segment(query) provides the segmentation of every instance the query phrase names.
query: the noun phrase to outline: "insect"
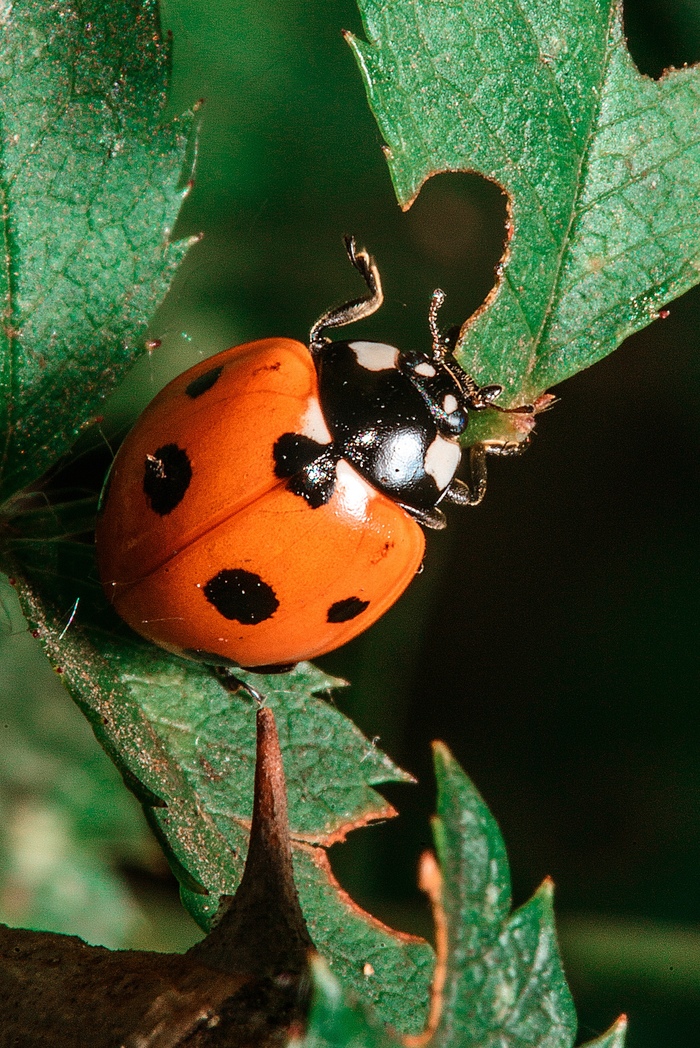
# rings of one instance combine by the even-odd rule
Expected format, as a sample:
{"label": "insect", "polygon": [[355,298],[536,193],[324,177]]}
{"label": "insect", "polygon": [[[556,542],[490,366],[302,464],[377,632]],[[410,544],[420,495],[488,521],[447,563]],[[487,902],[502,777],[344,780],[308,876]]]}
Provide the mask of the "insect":
{"label": "insect", "polygon": [[102,495],[96,534],[99,570],[105,592],[121,617],[138,633],[173,653],[213,663],[260,670],[285,667],[337,648],[370,626],[399,598],[423,563],[424,528],[444,528],[443,503],[474,505],[482,500],[486,487],[485,445],[470,448],[471,483],[455,478],[462,454],[458,439],[467,426],[469,412],[493,407],[501,386],[479,386],[463,371],[437,329],[437,314],[445,294],[435,291],[428,316],[433,344],[429,352],[405,352],[386,344],[361,340],[331,341],[326,332],[372,315],[384,301],[375,260],[346,237],[349,260],[365,281],[367,294],[323,314],[311,328],[309,347],[287,338],[271,338],[231,348],[195,366],[167,385],[148,406],[117,453]]}

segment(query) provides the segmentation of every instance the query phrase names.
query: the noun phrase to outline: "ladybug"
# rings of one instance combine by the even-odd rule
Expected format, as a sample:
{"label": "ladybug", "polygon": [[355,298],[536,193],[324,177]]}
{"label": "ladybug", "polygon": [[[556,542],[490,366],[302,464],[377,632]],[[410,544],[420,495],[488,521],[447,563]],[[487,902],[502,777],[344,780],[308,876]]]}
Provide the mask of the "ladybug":
{"label": "ladybug", "polygon": [[396,601],[420,568],[424,553],[424,529],[446,526],[440,503],[478,504],[485,493],[485,444],[471,448],[472,485],[455,478],[469,411],[493,407],[501,386],[480,387],[463,371],[437,329],[437,312],[445,296],[437,289],[430,305],[431,353],[405,352],[387,344],[361,340],[331,341],[326,332],[371,315],[383,302],[379,273],[372,258],[347,237],[348,258],[367,284],[368,294],[323,314],[311,329],[309,347],[288,338],[270,338],[231,348],[198,364],[168,384],[149,405],[118,451],[103,491],[96,530],[98,565],[104,590],[119,615],[140,634],[173,653],[219,665],[270,671],[334,650],[370,626]]}

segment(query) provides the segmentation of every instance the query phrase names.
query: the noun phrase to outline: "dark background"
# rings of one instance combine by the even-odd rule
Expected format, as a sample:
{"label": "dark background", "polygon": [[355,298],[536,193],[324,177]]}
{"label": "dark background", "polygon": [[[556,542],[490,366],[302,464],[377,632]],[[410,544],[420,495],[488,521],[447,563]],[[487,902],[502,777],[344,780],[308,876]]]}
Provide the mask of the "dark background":
{"label": "dark background", "polygon": [[[433,792],[429,742],[444,739],[480,788],[501,825],[510,854],[516,904],[524,901],[547,873],[554,877],[564,956],[586,1039],[601,1031],[624,1009],[631,1017],[629,1048],[690,1048],[700,1043],[700,720],[698,713],[700,552],[697,539],[699,414],[698,293],[691,293],[606,360],[557,389],[562,402],[539,422],[533,445],[521,459],[492,462],[487,502],[476,510],[453,509],[447,532],[429,535],[426,569],[397,606],[366,635],[320,662],[352,683],[337,702],[390,756],[417,776],[421,785],[385,791],[403,815],[384,827],[361,831],[331,853],[342,884],[374,913],[408,930],[427,931],[427,912],[414,884],[418,855],[428,844]],[[399,212],[357,69],[339,30],[362,31],[352,0],[167,0],[163,19],[174,34],[174,109],[204,97],[197,175],[178,232],[206,234],[190,255],[152,329],[163,345],[138,366],[113,404],[107,425],[114,433],[139,411],[166,378],[208,354],[240,341],[277,334],[305,339],[311,323],[327,306],[359,290],[342,251],[341,235],[350,231],[377,256],[388,302],[361,330],[408,348],[426,344],[429,295],[438,284],[448,293],[442,321],[460,322],[476,308],[492,285],[504,235],[504,201],[496,188],[470,175],[438,176],[426,186],[409,214]],[[626,23],[633,55],[645,73],[700,59],[699,0],[629,0]],[[159,864],[121,860],[129,889],[142,899],[154,895]]]}

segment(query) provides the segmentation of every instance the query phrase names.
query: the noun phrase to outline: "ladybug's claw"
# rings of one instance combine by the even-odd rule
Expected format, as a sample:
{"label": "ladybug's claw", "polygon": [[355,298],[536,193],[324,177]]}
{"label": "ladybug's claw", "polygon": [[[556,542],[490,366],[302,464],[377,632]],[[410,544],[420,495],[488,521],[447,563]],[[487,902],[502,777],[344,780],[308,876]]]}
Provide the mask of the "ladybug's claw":
{"label": "ladybug's claw", "polygon": [[503,386],[499,384],[492,384],[480,387],[467,375],[468,385],[469,407],[474,410],[483,410],[487,408],[492,408],[500,413],[519,414],[534,414],[535,406],[531,404],[525,404],[507,408],[499,405],[495,402],[503,392]]}
{"label": "ladybug's claw", "polygon": [[487,408],[493,407],[499,410],[507,410],[501,409],[494,402],[500,396],[503,391],[503,387],[499,384],[493,384],[480,387],[470,379],[473,384],[473,388],[469,392],[470,399],[469,406],[474,410],[483,410]]}

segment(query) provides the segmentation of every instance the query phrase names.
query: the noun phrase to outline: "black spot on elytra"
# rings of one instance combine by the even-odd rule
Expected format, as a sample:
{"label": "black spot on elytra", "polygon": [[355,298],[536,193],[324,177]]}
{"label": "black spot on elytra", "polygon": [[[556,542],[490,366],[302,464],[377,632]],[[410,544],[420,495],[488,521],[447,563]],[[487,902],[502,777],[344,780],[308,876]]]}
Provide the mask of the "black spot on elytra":
{"label": "black spot on elytra", "polygon": [[187,452],[174,443],[160,446],[152,455],[146,455],[143,485],[143,489],[153,511],[162,516],[169,514],[182,500],[191,482],[192,470]]}
{"label": "black spot on elytra", "polygon": [[332,445],[323,445],[301,434],[285,433],[276,442],[273,449],[276,475],[280,478],[289,478],[288,489],[294,494],[304,499],[311,508],[318,508],[327,503],[333,495],[336,482],[335,468],[339,457]]}
{"label": "black spot on elytra", "polygon": [[328,451],[328,447],[304,435],[287,432],[278,438],[273,449],[273,454],[275,465],[275,473],[278,478],[290,478],[322,456]]}
{"label": "black spot on elytra", "polygon": [[304,499],[313,510],[329,503],[334,491],[336,482],[335,462],[320,461],[314,463],[302,470],[289,480],[287,486],[292,493]]}
{"label": "black spot on elytra", "polygon": [[272,587],[263,581],[257,574],[241,569],[224,569],[208,581],[203,588],[205,597],[223,617],[248,625],[255,625],[270,618],[278,608],[279,602]]}
{"label": "black spot on elytra", "polygon": [[220,377],[223,371],[223,365],[219,365],[208,370],[201,374],[190,382],[186,388],[185,392],[190,398],[195,399],[205,393],[214,386]]}
{"label": "black spot on elytra", "polygon": [[363,612],[369,606],[369,601],[364,601],[356,596],[352,596],[336,602],[329,607],[327,614],[327,621],[330,623],[342,623],[353,619]]}

